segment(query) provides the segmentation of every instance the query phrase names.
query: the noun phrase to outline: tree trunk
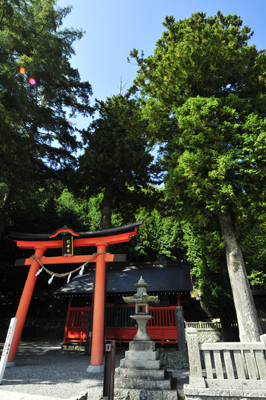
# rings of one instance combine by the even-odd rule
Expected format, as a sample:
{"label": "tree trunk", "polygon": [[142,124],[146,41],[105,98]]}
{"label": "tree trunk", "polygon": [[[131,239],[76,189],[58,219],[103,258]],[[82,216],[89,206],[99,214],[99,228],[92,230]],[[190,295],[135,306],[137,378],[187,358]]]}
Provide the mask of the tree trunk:
{"label": "tree trunk", "polygon": [[13,203],[16,192],[17,191],[13,188],[11,188],[4,198],[0,210],[0,239],[2,235],[7,221],[9,212],[12,204]]}
{"label": "tree trunk", "polygon": [[104,196],[102,204],[102,208],[101,225],[101,230],[110,229],[111,227],[112,204],[112,186],[109,184],[107,184],[104,191]]}
{"label": "tree trunk", "polygon": [[229,276],[231,284],[233,296],[238,323],[240,342],[249,342],[260,341],[260,336],[262,332],[250,286],[247,276],[246,270],[242,253],[239,245],[236,239],[235,234],[230,216],[220,213],[218,216],[222,234],[225,244],[226,257]]}

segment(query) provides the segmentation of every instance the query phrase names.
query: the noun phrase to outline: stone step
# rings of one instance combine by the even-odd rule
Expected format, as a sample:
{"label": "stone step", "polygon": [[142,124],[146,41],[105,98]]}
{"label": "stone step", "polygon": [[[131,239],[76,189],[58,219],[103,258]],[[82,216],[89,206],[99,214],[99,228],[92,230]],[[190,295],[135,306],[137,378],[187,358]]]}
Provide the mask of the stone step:
{"label": "stone step", "polygon": [[162,367],[161,369],[157,370],[143,370],[131,368],[123,368],[119,367],[115,369],[115,375],[116,377],[125,378],[133,378],[146,379],[163,380],[165,379],[166,371],[166,367]]}
{"label": "stone step", "polygon": [[124,359],[120,360],[120,367],[125,368],[130,368],[149,369],[153,369],[157,370],[161,368],[162,362],[162,360],[161,359],[155,360],[133,360]]}
{"label": "stone step", "polygon": [[157,390],[171,390],[171,373],[167,373],[166,375],[166,379],[162,380],[154,380],[133,378],[129,378],[115,377],[114,382],[115,389],[116,388],[130,389]]}
{"label": "stone step", "polygon": [[125,358],[129,360],[157,360],[158,358],[158,351],[149,351],[151,350],[145,351],[137,351],[129,350],[125,352]]}
{"label": "stone step", "polygon": [[141,400],[145,399],[152,400],[178,400],[178,395],[176,390],[155,390],[157,391],[149,390],[127,389],[115,388],[114,393],[114,400],[125,400],[123,399],[132,400]]}

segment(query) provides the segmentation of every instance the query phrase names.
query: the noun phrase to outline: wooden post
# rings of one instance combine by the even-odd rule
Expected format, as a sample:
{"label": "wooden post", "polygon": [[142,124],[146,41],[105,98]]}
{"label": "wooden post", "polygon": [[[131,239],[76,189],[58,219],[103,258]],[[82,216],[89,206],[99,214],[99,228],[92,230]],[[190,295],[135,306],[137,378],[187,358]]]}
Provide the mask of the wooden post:
{"label": "wooden post", "polygon": [[103,391],[103,395],[102,399],[105,400],[113,400],[114,394],[114,383],[115,365],[115,361],[116,341],[114,340],[106,340],[105,343],[105,365],[104,370]]}
{"label": "wooden post", "polygon": [[[104,333],[104,310],[105,288],[105,254],[101,254],[97,256],[95,276],[95,293],[93,318],[92,339],[91,360],[91,364],[86,371],[90,372],[98,372],[103,371],[103,355]],[[103,242],[99,242],[97,245],[97,252],[106,252],[107,243]]]}
{"label": "wooden post", "polygon": [[70,314],[71,310],[70,310],[71,308],[72,296],[70,296],[68,307],[66,322],[64,333],[63,344],[66,342],[67,332],[68,334],[68,328],[70,324]]}
{"label": "wooden post", "polygon": [[88,328],[86,340],[85,347],[85,355],[91,355],[92,329],[93,316],[94,300],[94,291],[95,287],[94,287],[91,300],[91,305],[89,315],[88,324]]}
{"label": "wooden post", "polygon": [[189,382],[190,387],[206,387],[206,384],[204,379],[202,376],[202,372],[199,348],[197,334],[197,330],[194,328],[187,328],[186,331],[187,342],[189,362],[190,371]]}
{"label": "wooden post", "polygon": [[[21,336],[29,306],[31,299],[36,280],[37,279],[36,274],[38,271],[40,266],[38,260],[32,259],[31,265],[23,291],[15,317],[17,320],[15,331],[8,359],[8,363],[12,363],[14,362],[17,350]],[[35,255],[37,258],[43,255],[46,248],[40,245],[40,246],[35,248]]]}

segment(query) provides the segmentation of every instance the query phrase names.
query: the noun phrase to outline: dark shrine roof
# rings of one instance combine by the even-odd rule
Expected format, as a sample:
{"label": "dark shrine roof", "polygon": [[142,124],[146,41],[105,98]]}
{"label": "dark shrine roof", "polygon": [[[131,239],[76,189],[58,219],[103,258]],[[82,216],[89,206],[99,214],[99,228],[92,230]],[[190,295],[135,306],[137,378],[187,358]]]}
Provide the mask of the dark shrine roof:
{"label": "dark shrine roof", "polygon": [[112,236],[124,233],[133,232],[135,229],[137,227],[143,223],[143,221],[139,221],[132,224],[110,229],[94,231],[80,232],[76,232],[72,229],[65,226],[56,230],[55,232],[46,234],[27,233],[17,232],[11,232],[10,237],[14,240],[19,240],[28,241],[35,240],[33,241],[44,240],[58,240],[57,235],[62,234],[70,234],[74,236],[74,238],[88,238],[93,237],[93,238],[97,237]]}
{"label": "dark shrine roof", "polygon": [[[123,266],[121,269],[114,268],[109,267],[108,276],[107,293],[134,293],[138,290],[135,285],[142,275],[142,277],[149,285],[146,292],[155,292],[168,291],[175,292],[192,291],[192,285],[189,267],[182,263],[167,261],[161,263],[157,262],[153,263],[146,263]],[[70,282],[54,292],[55,295],[70,295],[89,294],[93,292],[95,269],[82,276],[77,276]]]}

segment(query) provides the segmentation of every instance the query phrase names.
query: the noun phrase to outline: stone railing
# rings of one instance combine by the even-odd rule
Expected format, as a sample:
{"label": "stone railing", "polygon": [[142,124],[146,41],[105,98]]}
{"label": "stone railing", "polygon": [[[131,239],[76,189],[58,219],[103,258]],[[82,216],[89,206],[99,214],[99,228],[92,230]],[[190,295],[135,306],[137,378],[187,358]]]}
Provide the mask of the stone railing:
{"label": "stone railing", "polygon": [[218,321],[214,322],[205,322],[199,321],[197,322],[185,322],[186,328],[191,328],[208,330],[221,329],[222,327],[221,322]]}
{"label": "stone railing", "polygon": [[190,372],[189,385],[185,385],[184,390],[187,400],[202,399],[206,399],[206,397],[225,399],[231,398],[238,399],[249,399],[247,398],[259,399],[266,398],[266,363],[265,359],[266,339],[266,335],[261,335],[261,342],[247,343],[242,342],[204,343],[198,344],[197,330],[193,328],[188,328],[186,332],[189,362]]}
{"label": "stone railing", "polygon": [[222,339],[222,327],[220,322],[203,322],[200,321],[196,322],[185,322],[186,329],[187,328],[193,328],[197,329],[197,334],[199,343],[200,342],[220,342]]}
{"label": "stone railing", "polygon": [[[185,322],[185,327],[188,328],[193,328],[197,329],[198,341],[206,343],[207,342],[219,342],[223,340],[222,331],[222,326],[220,321],[211,322],[199,321],[197,322]],[[231,330],[233,334],[237,339],[238,335],[238,325],[235,321],[235,323],[231,323]]]}

